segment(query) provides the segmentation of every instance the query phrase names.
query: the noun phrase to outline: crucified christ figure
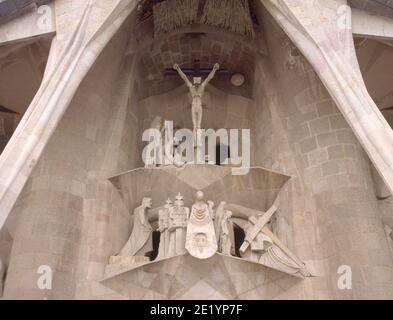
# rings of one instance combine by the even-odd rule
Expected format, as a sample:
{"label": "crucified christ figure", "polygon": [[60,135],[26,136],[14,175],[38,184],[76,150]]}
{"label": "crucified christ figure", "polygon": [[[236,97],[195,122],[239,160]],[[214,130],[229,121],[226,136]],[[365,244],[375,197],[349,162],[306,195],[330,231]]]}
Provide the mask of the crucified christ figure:
{"label": "crucified christ figure", "polygon": [[194,141],[197,145],[197,133],[200,128],[201,130],[202,118],[203,114],[202,99],[207,85],[214,77],[216,73],[220,67],[218,63],[216,63],[213,69],[206,79],[203,83],[201,77],[194,77],[193,80],[194,83],[192,83],[180,68],[178,64],[174,64],[174,68],[185,82],[189,89],[192,97],[192,111],[193,129],[193,133]]}

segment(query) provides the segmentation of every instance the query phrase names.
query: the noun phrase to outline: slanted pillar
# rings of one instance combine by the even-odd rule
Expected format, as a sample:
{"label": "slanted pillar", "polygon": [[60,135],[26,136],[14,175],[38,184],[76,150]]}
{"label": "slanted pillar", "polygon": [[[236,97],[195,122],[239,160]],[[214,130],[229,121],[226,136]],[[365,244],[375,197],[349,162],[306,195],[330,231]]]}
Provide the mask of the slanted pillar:
{"label": "slanted pillar", "polygon": [[[80,84],[103,49],[135,7],[137,0],[107,1],[104,6],[101,1],[89,0],[86,4],[77,26],[67,39],[63,41],[64,34],[57,30],[59,36],[53,40],[47,68],[41,86],[10,141],[0,157],[0,229],[2,228],[17,199],[49,140],[69,105]],[[98,27],[95,17],[97,9],[101,15],[105,6],[109,7],[110,13]]]}
{"label": "slanted pillar", "polygon": [[261,0],[264,5],[312,65],[366,152],[389,188],[393,193],[393,131],[370,96],[364,83],[356,56],[350,20],[350,9],[345,0],[329,0],[321,2],[315,1]]}

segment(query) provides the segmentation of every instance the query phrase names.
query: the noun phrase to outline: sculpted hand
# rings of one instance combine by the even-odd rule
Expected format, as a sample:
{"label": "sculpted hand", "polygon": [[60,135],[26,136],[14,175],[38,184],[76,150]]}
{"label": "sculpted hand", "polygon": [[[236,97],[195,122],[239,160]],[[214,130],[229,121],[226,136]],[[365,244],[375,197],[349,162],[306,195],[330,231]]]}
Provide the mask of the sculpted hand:
{"label": "sculpted hand", "polygon": [[220,66],[217,62],[214,66],[214,70],[216,71],[220,69]]}
{"label": "sculpted hand", "polygon": [[176,70],[180,69],[179,68],[179,65],[178,64],[174,64],[173,68]]}

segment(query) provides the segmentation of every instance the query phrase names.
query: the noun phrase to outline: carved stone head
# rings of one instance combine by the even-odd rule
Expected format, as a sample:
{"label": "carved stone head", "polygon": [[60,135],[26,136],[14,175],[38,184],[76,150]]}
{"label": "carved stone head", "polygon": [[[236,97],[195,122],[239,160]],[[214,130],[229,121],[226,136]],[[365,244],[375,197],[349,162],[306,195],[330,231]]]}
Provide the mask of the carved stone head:
{"label": "carved stone head", "polygon": [[182,195],[181,194],[180,192],[176,198],[175,205],[175,206],[180,207],[184,206],[184,199]]}
{"label": "carved stone head", "polygon": [[217,209],[218,210],[225,210],[225,208],[227,204],[225,201],[224,201],[220,202],[220,203]]}
{"label": "carved stone head", "polygon": [[148,209],[152,208],[153,203],[151,198],[146,198],[148,197],[144,198],[143,198],[142,202],[142,206],[145,208],[150,208]]}
{"label": "carved stone head", "polygon": [[206,234],[202,233],[197,233],[199,234],[196,234],[193,240],[193,244],[200,250],[204,249],[207,245],[208,243],[207,239]]}
{"label": "carved stone head", "polygon": [[203,201],[204,199],[204,193],[202,191],[198,191],[196,194],[196,201]]}
{"label": "carved stone head", "polygon": [[194,85],[201,85],[202,81],[202,78],[200,77],[194,77],[193,79]]}

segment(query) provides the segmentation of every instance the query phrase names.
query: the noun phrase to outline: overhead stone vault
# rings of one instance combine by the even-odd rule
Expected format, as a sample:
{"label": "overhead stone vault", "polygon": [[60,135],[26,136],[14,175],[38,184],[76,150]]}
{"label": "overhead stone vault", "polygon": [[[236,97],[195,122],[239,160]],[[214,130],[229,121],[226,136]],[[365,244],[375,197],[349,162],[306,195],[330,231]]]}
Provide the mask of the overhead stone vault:
{"label": "overhead stone vault", "polygon": [[[20,1],[21,7],[12,6],[9,0],[3,0],[0,6],[0,299],[375,299],[393,299],[393,133],[392,129],[393,9],[390,2],[330,0],[321,1],[257,0],[221,1],[211,0],[88,0]],[[147,144],[141,137],[160,120],[172,121],[174,130],[195,128],[195,100],[174,66],[178,65],[189,79],[208,78],[217,63],[218,68],[201,97],[202,129],[250,131],[250,142],[242,140],[238,150],[221,141],[215,145],[216,157],[202,164],[145,164],[143,156]],[[162,215],[177,201],[191,221],[196,204],[206,202],[217,242],[214,252],[207,258],[189,249],[188,234],[181,254],[163,254]],[[218,156],[225,148],[228,157],[244,155],[249,145],[250,161],[243,176],[232,174],[239,164],[224,163]],[[135,236],[139,223],[147,227],[150,237],[138,249],[139,254],[124,255],[125,248],[131,248],[141,239]],[[224,212],[231,229],[229,234],[217,232],[220,203],[227,203]],[[43,289],[36,285],[43,265],[51,271],[51,289]],[[345,272],[351,272],[350,288],[340,285]],[[246,249],[260,253],[256,261],[243,253]],[[232,234],[231,245],[226,251],[221,240]],[[188,231],[202,227],[188,224]],[[144,250],[150,240],[152,248]]]}

